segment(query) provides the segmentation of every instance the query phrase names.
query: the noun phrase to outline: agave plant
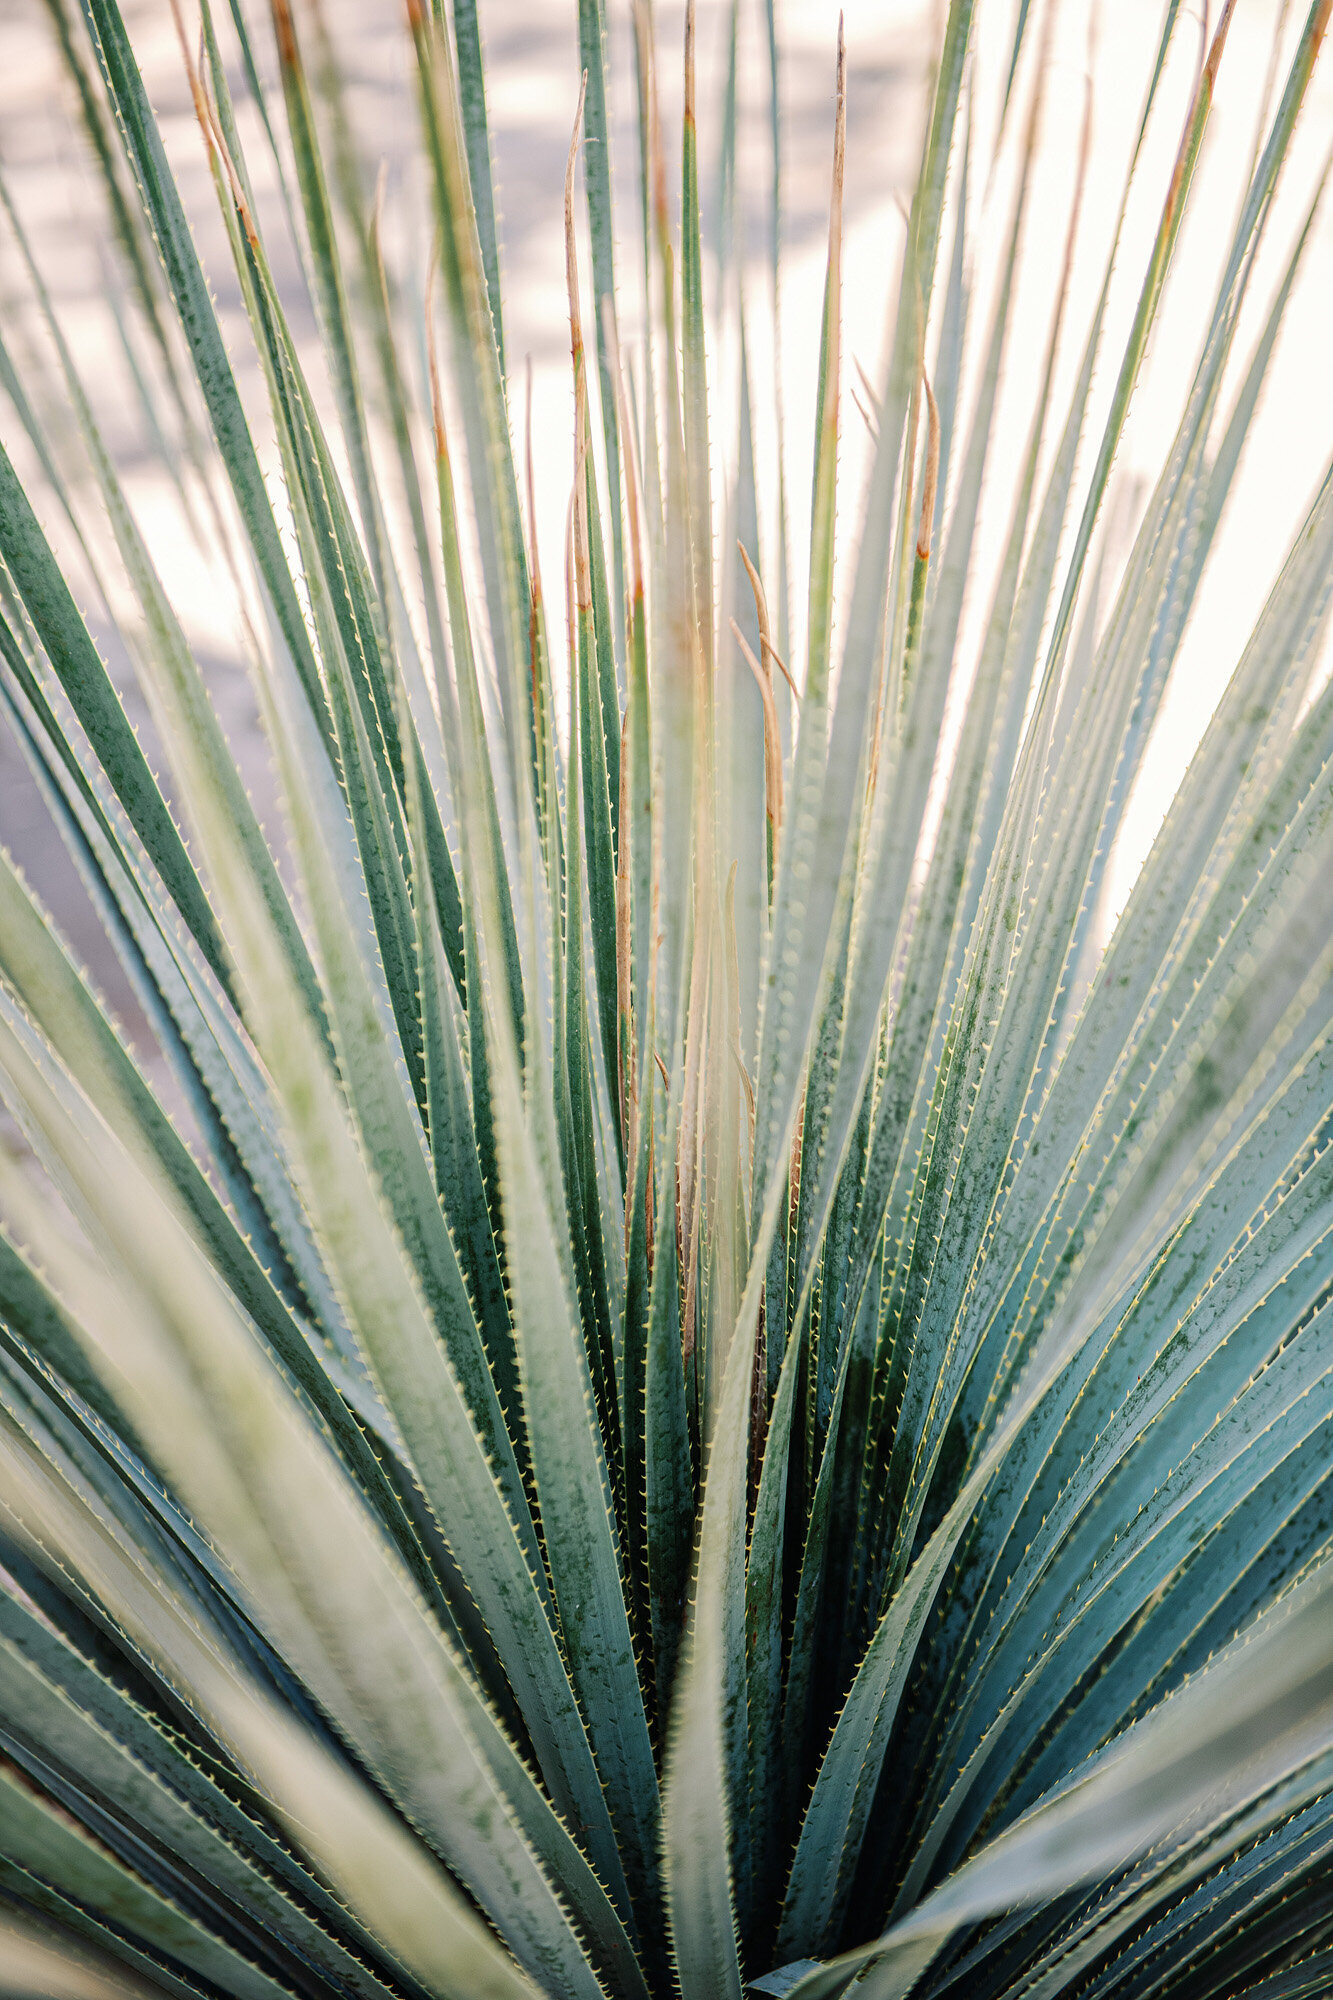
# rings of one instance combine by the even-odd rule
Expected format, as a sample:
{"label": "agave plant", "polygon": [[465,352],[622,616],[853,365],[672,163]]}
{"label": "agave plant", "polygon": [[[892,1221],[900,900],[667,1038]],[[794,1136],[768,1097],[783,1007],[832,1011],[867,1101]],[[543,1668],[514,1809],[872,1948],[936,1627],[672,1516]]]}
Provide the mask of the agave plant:
{"label": "agave plant", "polygon": [[[0,449],[0,698],[143,1015],[138,1053],[12,860],[0,861],[0,1198],[0,1992],[279,2000],[728,2000],[728,1996],[1309,1995],[1333,1991],[1333,1458],[1333,692],[1317,668],[1333,573],[1333,480],[1319,490],[1115,923],[1106,875],[1233,483],[1314,212],[1298,232],[1248,357],[1237,332],[1331,0],[1297,23],[1156,484],[1112,507],[1113,467],[1199,161],[1235,0],[1205,44],[1123,352],[1104,353],[1110,274],[1080,328],[1058,267],[1026,448],[1009,464],[994,449],[1040,115],[1045,10],[1020,0],[995,73],[973,50],[977,0],[952,0],[941,31],[862,503],[837,538],[845,81],[840,47],[808,558],[786,563],[796,509],[758,489],[749,348],[735,293],[706,301],[691,10],[678,208],[669,188],[651,4],[634,0],[643,261],[631,283],[613,237],[602,0],[579,0],[583,89],[564,196],[575,413],[564,593],[543,595],[506,350],[477,8],[409,0],[421,172],[433,211],[413,271],[392,267],[321,15],[271,0],[275,90],[256,23],[174,0],[183,61],[258,368],[241,389],[117,0],[46,0],[103,185],[144,424],[241,633],[282,801],[271,849],[13,204],[5,207],[43,339],[3,355],[15,459]],[[1013,198],[979,247],[973,138],[986,107]],[[289,225],[318,318],[315,371],[267,247]],[[1179,70],[1180,0],[1167,0],[1130,174]],[[112,621],[152,720],[145,749],[98,649]],[[720,352],[737,354],[736,434],[719,447],[717,411]],[[720,180],[735,182],[737,6]],[[778,30],[770,1],[775,256]]]}

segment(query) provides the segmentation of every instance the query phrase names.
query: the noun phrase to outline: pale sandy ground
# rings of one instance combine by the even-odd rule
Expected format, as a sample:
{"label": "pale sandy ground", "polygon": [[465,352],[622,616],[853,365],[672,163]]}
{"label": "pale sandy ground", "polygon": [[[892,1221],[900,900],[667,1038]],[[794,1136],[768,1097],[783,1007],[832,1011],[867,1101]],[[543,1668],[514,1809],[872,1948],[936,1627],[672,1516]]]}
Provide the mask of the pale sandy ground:
{"label": "pale sandy ground", "polygon": [[[80,357],[96,387],[130,489],[231,732],[262,796],[268,785],[249,688],[237,663],[223,596],[176,526],[169,486],[146,462],[118,373],[114,331],[102,295],[101,207],[70,118],[41,0],[0,0],[0,157]],[[540,542],[548,580],[558,577],[572,454],[559,189],[578,85],[574,0],[481,0],[503,229],[510,365],[532,356]],[[1150,762],[1117,877],[1122,890],[1220,688],[1333,445],[1333,373],[1327,364],[1333,303],[1333,207],[1322,215],[1246,468],[1245,503],[1232,511]],[[900,201],[918,148],[919,85],[939,8],[906,0],[846,0],[850,69],[845,346],[875,376],[882,354],[886,304],[901,232]],[[1154,468],[1177,413],[1248,164],[1255,118],[1281,9],[1280,0],[1239,0],[1204,166],[1203,184],[1120,460],[1127,475]],[[787,219],[784,326],[795,571],[800,569],[826,213],[836,9],[823,0],[784,0],[783,15]],[[1052,263],[1063,236],[1087,69],[1090,0],[1063,0],[1054,49],[1008,401],[988,497],[992,551],[1008,520],[1003,485],[1022,445]],[[404,271],[419,285],[430,232],[405,153],[412,125],[409,54],[397,0],[327,0],[327,14],[353,80],[352,105],[368,159],[386,161],[389,238]],[[1103,266],[1128,147],[1160,21],[1161,0],[1110,0],[1099,12],[1093,161],[1070,317],[1080,337]],[[167,0],[135,0],[128,13],[247,396],[258,390],[189,101]],[[1139,181],[1153,198],[1132,202],[1107,340],[1122,339],[1191,82],[1198,27],[1185,23]],[[100,971],[106,959],[11,746],[0,744],[0,827]],[[1260,274],[1257,294],[1264,299],[1333,136],[1333,53],[1325,53]],[[627,7],[612,0],[610,35],[621,269],[634,271],[637,198]],[[742,181],[758,225],[768,168],[758,0],[745,0],[742,66]],[[705,188],[715,172],[707,134],[720,89],[718,59],[727,11],[721,0],[699,0]],[[677,115],[682,6],[658,3],[666,127]],[[0,226],[0,312],[21,357],[32,319],[16,305],[17,258]],[[993,182],[976,173],[984,247],[999,239],[1009,178],[1003,165]],[[760,394],[771,378],[762,264],[748,275]],[[997,74],[1014,0],[982,5],[981,61]],[[731,434],[732,370],[725,342],[715,357],[713,401],[723,439]],[[854,494],[866,460],[860,419],[848,406],[843,492]],[[764,530],[771,552],[773,464],[770,449],[761,458]],[[980,118],[977,160],[984,162],[992,131]],[[1071,343],[1056,395],[1065,395],[1074,363]],[[1283,41],[1290,42],[1303,6],[1290,7]],[[7,407],[0,416],[7,443],[16,430]],[[1112,369],[1102,366],[1097,394],[1108,394]],[[298,328],[309,342],[310,314],[296,312]]]}

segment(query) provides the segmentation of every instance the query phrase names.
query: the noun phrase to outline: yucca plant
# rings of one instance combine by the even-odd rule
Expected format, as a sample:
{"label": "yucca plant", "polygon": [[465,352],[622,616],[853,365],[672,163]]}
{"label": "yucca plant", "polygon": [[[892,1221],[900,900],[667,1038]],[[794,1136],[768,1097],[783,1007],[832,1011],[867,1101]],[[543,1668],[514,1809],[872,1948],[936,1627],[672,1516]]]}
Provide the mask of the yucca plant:
{"label": "yucca plant", "polygon": [[[583,90],[565,194],[575,414],[564,587],[544,595],[503,304],[476,5],[408,0],[422,178],[431,211],[412,258],[391,259],[321,13],[275,0],[267,23],[174,0],[180,47],[254,351],[240,386],[117,0],[45,0],[103,185],[122,275],[109,288],[140,394],[137,418],[234,618],[270,744],[281,808],[271,849],[99,423],[15,204],[4,201],[31,314],[2,351],[13,457],[0,451],[0,699],[141,1011],[137,1051],[11,859],[0,861],[0,1067],[9,1114],[0,1181],[0,1992],[256,2000],[739,2000],[739,1996],[1284,1996],[1333,1993],[1333,1346],[1333,691],[1318,670],[1333,569],[1333,482],[1320,488],[1249,640],[1216,668],[1213,717],[1115,923],[1107,871],[1233,483],[1314,212],[1298,230],[1247,357],[1237,328],[1332,0],[1295,22],[1179,419],[1154,486],[1113,501],[1113,468],[1202,148],[1235,0],[1205,42],[1123,352],[1103,353],[1110,271],[1084,327],[1065,309],[1079,173],[1026,446],[1012,463],[994,450],[1045,77],[1046,10],[1020,0],[994,72],[973,50],[976,0],[953,0],[943,23],[860,511],[837,537],[845,78],[840,47],[808,558],[758,410],[743,311],[735,0],[726,107],[701,176],[690,12],[678,205],[669,186],[651,0],[634,0],[642,263],[614,242],[603,0],[579,0]],[[1190,50],[1179,0],[1167,0],[1130,173]],[[319,337],[298,340],[269,255],[290,229]],[[711,298],[699,189],[721,157],[723,289]],[[115,632],[152,719],[142,744],[97,647]],[[774,151],[770,232],[777,253],[778,27],[768,0]],[[983,127],[1003,168],[976,236]],[[733,436],[717,429],[724,353],[739,382]]]}

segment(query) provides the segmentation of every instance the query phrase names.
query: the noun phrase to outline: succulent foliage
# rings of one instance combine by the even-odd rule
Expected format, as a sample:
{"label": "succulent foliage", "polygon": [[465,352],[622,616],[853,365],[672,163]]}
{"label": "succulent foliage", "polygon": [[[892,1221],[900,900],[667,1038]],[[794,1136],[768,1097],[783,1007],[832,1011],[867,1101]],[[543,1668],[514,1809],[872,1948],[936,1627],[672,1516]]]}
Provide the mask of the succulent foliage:
{"label": "succulent foliage", "polygon": [[[408,0],[421,172],[432,220],[410,273],[393,263],[319,7],[272,0],[268,17],[171,0],[250,339],[238,376],[117,0],[45,0],[106,198],[115,306],[179,511],[236,605],[281,801],[271,848],[20,221],[4,200],[41,341],[1,350],[10,450],[0,447],[0,700],[140,1010],[136,1048],[10,858],[0,857],[0,1748],[0,1991],[73,2000],[620,2000],[940,1996],[1301,1996],[1333,1992],[1333,1146],[1333,689],[1317,670],[1333,572],[1333,478],[1320,488],[1114,925],[1106,876],[1245,444],[1311,223],[1299,232],[1248,359],[1236,332],[1332,0],[1297,20],[1157,482],[1119,508],[1112,471],[1188,202],[1236,0],[1205,43],[1123,347],[1107,342],[1107,286],[1078,326],[1057,264],[1029,438],[1012,463],[994,450],[1040,112],[1047,10],[1020,0],[996,74],[975,59],[976,0],[951,0],[942,24],[863,496],[838,530],[845,99],[842,46],[807,556],[783,480],[761,508],[755,465],[783,424],[754,399],[739,271],[737,0],[721,134],[698,140],[691,9],[676,193],[650,0],[626,10],[641,133],[613,219],[604,0],[579,0],[582,92],[564,199],[575,417],[565,579],[542,592],[514,356],[507,347],[476,0]],[[988,203],[994,302],[976,282],[978,107],[997,104],[1009,212]],[[1167,0],[1138,139],[1159,128],[1188,16]],[[152,725],[142,745],[97,642],[112,620]],[[317,319],[316,371],[269,257],[277,240]],[[778,23],[769,1],[773,292],[778,268]],[[722,247],[715,298],[699,196],[719,153]],[[720,354],[736,357],[736,435],[718,440]]]}

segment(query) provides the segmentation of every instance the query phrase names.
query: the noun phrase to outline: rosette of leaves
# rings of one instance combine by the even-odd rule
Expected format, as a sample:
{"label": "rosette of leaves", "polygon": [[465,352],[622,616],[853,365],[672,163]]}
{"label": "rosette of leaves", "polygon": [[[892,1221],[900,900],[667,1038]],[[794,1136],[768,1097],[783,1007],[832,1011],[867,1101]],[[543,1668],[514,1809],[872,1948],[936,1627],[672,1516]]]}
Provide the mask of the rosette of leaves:
{"label": "rosette of leaves", "polygon": [[[277,776],[281,849],[271,848],[45,287],[41,251],[5,204],[42,340],[5,345],[9,448],[0,454],[0,700],[140,1010],[136,1047],[11,859],[0,863],[0,1068],[9,1115],[0,1183],[0,1991],[313,2000],[728,2000],[728,1996],[1311,1995],[1332,1990],[1333,1464],[1333,691],[1316,670],[1333,574],[1333,484],[1318,491],[1116,923],[1104,922],[1106,872],[1250,430],[1310,217],[1243,353],[1236,334],[1330,2],[1294,23],[1180,413],[1121,543],[1104,531],[1113,464],[1188,202],[1236,0],[1205,43],[1123,348],[1107,350],[1107,280],[1084,327],[1064,310],[1079,178],[1025,448],[1008,463],[994,449],[1043,83],[1042,8],[1021,4],[998,76],[974,55],[976,0],[952,0],[941,31],[864,491],[835,578],[845,98],[841,49],[808,559],[792,560],[785,488],[760,537],[756,407],[734,284],[706,302],[691,13],[678,198],[668,180],[652,6],[632,7],[642,261],[614,245],[602,0],[580,0],[583,88],[565,198],[575,422],[564,592],[543,596],[506,358],[478,17],[471,0],[408,0],[419,170],[432,212],[412,275],[391,267],[320,13],[277,0],[262,23],[178,0],[179,42],[249,343],[239,378],[117,0],[46,0],[102,185],[142,423],[238,621]],[[987,207],[994,300],[975,283],[977,108],[995,103],[1011,208]],[[727,319],[739,359],[736,436],[710,437],[710,326]],[[1157,130],[1186,25],[1168,0],[1138,134]],[[112,606],[155,747],[143,747],[103,658]],[[720,181],[738,256],[736,7]],[[288,310],[303,277],[317,315],[317,370]],[[768,8],[775,159],[778,35]]]}

